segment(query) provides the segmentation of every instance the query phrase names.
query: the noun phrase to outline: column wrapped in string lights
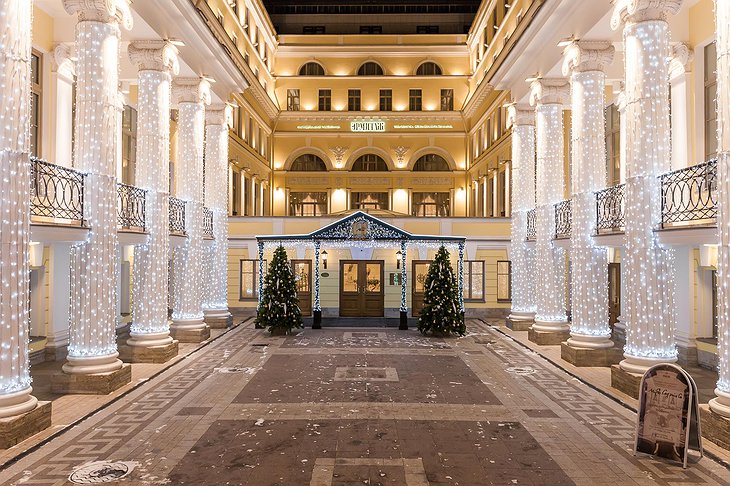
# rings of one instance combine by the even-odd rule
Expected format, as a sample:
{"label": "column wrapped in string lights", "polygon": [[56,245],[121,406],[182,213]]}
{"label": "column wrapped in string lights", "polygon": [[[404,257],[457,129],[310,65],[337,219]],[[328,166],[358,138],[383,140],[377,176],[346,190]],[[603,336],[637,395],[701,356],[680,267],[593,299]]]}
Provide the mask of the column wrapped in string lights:
{"label": "column wrapped in string lights", "polygon": [[181,342],[201,342],[210,336],[210,328],[205,324],[202,305],[203,293],[203,227],[203,166],[205,107],[211,100],[209,81],[203,78],[176,78],[173,83],[173,98],[178,107],[177,197],[185,201],[186,207],[186,215],[185,228],[187,236],[184,244],[174,249],[173,260],[174,283],[171,333],[173,337]]}
{"label": "column wrapped in string lights", "polygon": [[710,410],[724,417],[730,418],[730,208],[730,0],[716,0],[715,10],[716,20],[717,78],[718,161],[718,213],[717,222],[719,237],[717,275],[718,367],[719,376],[715,392],[716,397],[709,402]]}
{"label": "column wrapped in string lights", "polygon": [[[63,367],[64,373],[72,375],[85,374],[106,374],[98,380],[111,379],[110,373],[123,369],[116,346],[118,250],[117,221],[116,155],[122,135],[117,132],[117,115],[120,27],[131,29],[132,19],[128,0],[64,0],[63,4],[68,14],[79,14],[76,30],[77,72],[74,160],[75,168],[87,174],[84,186],[84,218],[90,229],[86,239],[71,248],[70,297],[70,335],[67,360]],[[84,386],[74,380],[57,380],[59,388],[74,392],[74,384]]]}
{"label": "column wrapped in string lights", "polygon": [[[138,94],[138,115],[136,185],[145,190],[145,227],[148,234],[144,243],[135,246],[134,253],[132,322],[128,344],[132,349],[131,361],[150,359],[142,353],[135,353],[136,348],[154,348],[159,351],[174,344],[169,331],[167,297],[169,241],[169,170],[171,89],[172,75],[179,72],[176,46],[166,41],[134,41],[128,47],[129,58],[139,71]],[[164,354],[163,358],[169,359],[177,353],[173,350]]]}
{"label": "column wrapped in string lights", "polygon": [[565,333],[568,329],[566,310],[566,251],[552,242],[555,232],[555,213],[554,204],[564,199],[564,165],[563,106],[567,104],[569,97],[569,86],[567,80],[559,78],[545,78],[533,81],[531,85],[530,102],[535,107],[536,121],[536,253],[536,307],[535,322],[531,329],[543,333]]}
{"label": "column wrapped in string lights", "polygon": [[671,53],[666,15],[678,13],[682,0],[619,0],[616,4],[611,21],[612,28],[617,29],[622,26],[625,49],[626,145],[626,188],[625,229],[626,251],[622,259],[627,278],[624,295],[627,300],[626,342],[621,370],[631,373],[642,373],[654,363],[677,361],[677,351],[674,337],[675,317],[674,294],[674,256],[671,249],[660,244],[653,230],[661,219],[659,175],[670,169],[670,144],[668,62]]}
{"label": "column wrapped in string lights", "polygon": [[608,261],[606,249],[596,246],[593,239],[596,229],[596,211],[595,192],[605,187],[606,181],[605,117],[604,110],[605,68],[612,63],[615,50],[609,41],[574,41],[564,51],[563,75],[570,76],[571,89],[572,145],[571,209],[572,213],[571,242],[570,246],[572,307],[571,336],[566,343],[572,347],[596,349],[613,347],[608,311]]}
{"label": "column wrapped in string lights", "polygon": [[28,306],[30,273],[28,263],[30,236],[30,166],[29,162],[30,142],[30,87],[31,21],[32,3],[25,0],[13,0],[0,2],[0,24],[4,48],[0,52],[0,98],[3,102],[0,112],[0,213],[2,220],[2,237],[0,241],[0,281],[2,286],[0,304],[0,419],[34,410],[38,401],[32,394],[28,349],[29,339],[28,333],[29,319]]}
{"label": "column wrapped in string lights", "polygon": [[511,311],[508,317],[508,326],[517,330],[527,330],[534,320],[536,308],[535,301],[535,277],[534,273],[535,257],[535,245],[527,242],[527,212],[535,207],[535,112],[530,107],[511,104],[508,108],[508,122],[512,127],[512,218],[510,252],[512,279],[512,300]]}
{"label": "column wrapped in string lights", "polygon": [[205,164],[205,204],[213,213],[213,229],[214,239],[209,248],[209,259],[206,271],[206,282],[203,300],[203,308],[206,322],[212,328],[225,328],[232,324],[232,316],[228,309],[227,295],[228,241],[228,197],[227,193],[228,155],[228,132],[232,117],[232,107],[226,104],[218,104],[209,106],[206,112]]}

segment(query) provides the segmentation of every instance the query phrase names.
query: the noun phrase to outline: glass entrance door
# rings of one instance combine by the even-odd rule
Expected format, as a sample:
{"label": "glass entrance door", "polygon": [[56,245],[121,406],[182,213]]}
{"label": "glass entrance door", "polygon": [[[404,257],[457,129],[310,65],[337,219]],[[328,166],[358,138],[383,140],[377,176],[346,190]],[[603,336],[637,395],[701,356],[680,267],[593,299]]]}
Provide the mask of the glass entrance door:
{"label": "glass entrance door", "polygon": [[340,317],[384,317],[383,261],[366,261],[342,260],[340,264]]}

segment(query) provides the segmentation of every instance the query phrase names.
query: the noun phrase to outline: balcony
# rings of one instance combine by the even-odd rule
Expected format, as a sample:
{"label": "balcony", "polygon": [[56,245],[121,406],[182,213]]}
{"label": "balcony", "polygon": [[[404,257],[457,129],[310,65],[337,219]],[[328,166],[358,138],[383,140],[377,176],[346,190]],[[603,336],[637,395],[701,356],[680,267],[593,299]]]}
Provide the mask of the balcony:
{"label": "balcony", "polygon": [[572,217],[571,200],[568,199],[555,204],[554,208],[555,212],[555,239],[569,239],[571,235],[572,223]]}
{"label": "balcony", "polygon": [[169,230],[171,235],[176,236],[186,236],[185,223],[185,201],[179,199],[171,196],[169,198]]}
{"label": "balcony", "polygon": [[536,241],[536,209],[532,209],[527,212],[527,238],[526,236],[527,241]]}
{"label": "balcony", "polygon": [[56,165],[31,156],[31,185],[30,190],[32,223],[76,226],[85,228],[87,226],[84,217],[84,188],[85,174],[72,169]]}
{"label": "balcony", "polygon": [[214,239],[213,226],[213,211],[207,207],[203,207],[203,239]]}
{"label": "balcony", "polygon": [[145,232],[145,202],[146,191],[137,187],[125,184],[118,183],[117,186],[118,204],[117,219],[118,230],[122,231]]}
{"label": "balcony", "polygon": [[596,233],[599,235],[604,234],[623,233],[625,225],[625,184],[620,184],[601,190],[596,193],[596,206],[597,210]]}

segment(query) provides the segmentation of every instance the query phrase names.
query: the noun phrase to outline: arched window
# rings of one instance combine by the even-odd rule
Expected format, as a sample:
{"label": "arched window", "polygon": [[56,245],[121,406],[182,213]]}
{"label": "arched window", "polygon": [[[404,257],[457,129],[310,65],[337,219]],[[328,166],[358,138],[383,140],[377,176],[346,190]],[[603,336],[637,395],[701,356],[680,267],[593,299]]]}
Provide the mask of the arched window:
{"label": "arched window", "polygon": [[326,164],[321,158],[316,155],[312,154],[304,154],[297,157],[293,162],[291,166],[290,171],[326,171]]}
{"label": "arched window", "polygon": [[374,62],[370,61],[371,62],[366,62],[361,65],[358,71],[358,76],[377,76],[384,75],[384,71],[380,65]]}
{"label": "arched window", "polygon": [[417,68],[416,75],[425,76],[442,75],[442,69],[436,63],[432,62],[425,62]]}
{"label": "arched window", "polygon": [[444,158],[439,155],[435,154],[427,154],[422,156],[415,162],[414,166],[413,171],[450,171],[449,164]]}
{"label": "arched window", "polygon": [[324,68],[319,64],[315,62],[308,62],[301,67],[299,71],[299,75],[304,76],[324,76],[325,74]]}
{"label": "arched window", "polygon": [[382,158],[375,154],[366,154],[359,157],[353,164],[352,171],[359,171],[374,172],[389,171],[386,162]]}

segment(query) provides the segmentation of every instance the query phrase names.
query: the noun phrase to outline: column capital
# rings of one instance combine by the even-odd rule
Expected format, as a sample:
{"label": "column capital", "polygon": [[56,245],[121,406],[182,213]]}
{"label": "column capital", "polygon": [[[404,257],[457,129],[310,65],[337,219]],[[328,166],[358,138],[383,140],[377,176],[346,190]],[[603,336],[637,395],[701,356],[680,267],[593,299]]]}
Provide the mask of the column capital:
{"label": "column capital", "polygon": [[611,20],[611,29],[616,30],[626,23],[635,23],[658,20],[661,21],[666,21],[667,15],[675,15],[680,9],[683,0],[618,0],[615,5]]}
{"label": "column capital", "polygon": [[75,75],[75,63],[72,57],[72,43],[59,43],[54,48],[52,52],[53,55],[52,60],[52,70],[58,74],[72,80]]}
{"label": "column capital", "polygon": [[172,88],[173,99],[176,104],[183,103],[202,103],[209,105],[211,101],[210,83],[207,79],[200,77],[184,77],[173,80]]}
{"label": "column capital", "polygon": [[133,23],[130,6],[130,0],[63,0],[63,6],[67,13],[71,15],[78,14],[78,21],[95,21],[105,23],[112,23],[117,22],[127,30],[131,30]]}
{"label": "column capital", "polygon": [[530,88],[530,103],[532,106],[548,104],[556,104],[565,105],[569,102],[570,96],[570,87],[567,79],[563,78],[542,78],[532,81]]}
{"label": "column capital", "polygon": [[225,125],[230,126],[232,119],[232,106],[227,103],[216,103],[211,105],[206,109],[205,118],[205,125]]}
{"label": "column capital", "polygon": [[679,43],[672,45],[672,55],[669,64],[669,79],[670,81],[688,72],[689,72],[690,64],[694,56],[692,49],[685,43]]}
{"label": "column capital", "polygon": [[138,70],[164,71],[176,75],[179,73],[178,50],[171,42],[164,40],[149,40],[147,41],[132,41],[128,47],[128,52],[131,62],[136,66]]}
{"label": "column capital", "polygon": [[529,105],[514,103],[512,103],[507,106],[507,123],[516,126],[534,126],[535,122],[535,111]]}
{"label": "column capital", "polygon": [[562,69],[563,75],[568,76],[576,72],[599,71],[603,72],[613,61],[615,49],[613,45],[610,41],[574,41],[563,50],[564,59]]}

